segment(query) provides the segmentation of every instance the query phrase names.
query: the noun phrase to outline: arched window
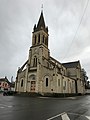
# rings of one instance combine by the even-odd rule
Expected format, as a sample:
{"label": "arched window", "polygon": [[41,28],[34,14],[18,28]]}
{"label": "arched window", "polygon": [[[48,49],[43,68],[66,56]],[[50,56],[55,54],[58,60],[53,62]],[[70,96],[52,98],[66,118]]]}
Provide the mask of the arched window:
{"label": "arched window", "polygon": [[33,66],[36,67],[37,65],[37,57],[35,55],[33,62]]}
{"label": "arched window", "polygon": [[58,86],[60,86],[60,79],[58,79]]}
{"label": "arched window", "polygon": [[23,87],[23,78],[21,81],[21,87]]}
{"label": "arched window", "polygon": [[33,66],[35,66],[35,57],[33,61]]}
{"label": "arched window", "polygon": [[46,87],[48,87],[48,78],[46,78]]}
{"label": "arched window", "polygon": [[29,79],[32,80],[36,80],[36,76],[33,74],[29,76]]}
{"label": "arched window", "polygon": [[40,43],[40,33],[38,36],[38,43]]}
{"label": "arched window", "polygon": [[44,34],[43,37],[42,41],[44,44]]}
{"label": "arched window", "polygon": [[44,40],[45,45],[49,46],[48,45],[48,37],[45,37]]}
{"label": "arched window", "polygon": [[35,45],[36,43],[36,34],[35,36]]}
{"label": "arched window", "polygon": [[37,65],[37,56],[36,58],[36,67]]}
{"label": "arched window", "polygon": [[45,45],[47,45],[46,40],[45,38]]}

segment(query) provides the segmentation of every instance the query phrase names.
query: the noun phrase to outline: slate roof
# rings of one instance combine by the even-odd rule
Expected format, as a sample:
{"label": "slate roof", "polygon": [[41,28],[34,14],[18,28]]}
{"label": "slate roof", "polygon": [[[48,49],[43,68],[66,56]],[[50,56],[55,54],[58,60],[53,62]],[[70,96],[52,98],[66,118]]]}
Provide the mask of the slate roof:
{"label": "slate roof", "polygon": [[74,61],[74,62],[62,63],[63,66],[67,68],[76,68],[78,65],[79,64],[81,63],[78,61]]}
{"label": "slate roof", "polygon": [[5,78],[0,78],[0,81],[5,81]]}
{"label": "slate roof", "polygon": [[46,31],[47,33],[48,31],[48,27],[45,26],[44,15],[43,17],[43,12],[41,10],[41,14],[37,25],[36,27],[36,23],[34,27],[34,32],[37,31],[42,30],[42,29]]}
{"label": "slate roof", "polygon": [[41,28],[41,27],[45,28],[45,23],[43,15],[43,13],[42,11],[37,25],[37,28]]}
{"label": "slate roof", "polygon": [[9,85],[10,83],[6,77],[4,78],[0,78],[1,83],[3,81],[8,83]]}
{"label": "slate roof", "polygon": [[6,82],[12,87],[16,86],[15,85],[15,82],[12,83],[8,81],[10,80],[7,79],[7,77],[3,78],[0,78],[0,82]]}

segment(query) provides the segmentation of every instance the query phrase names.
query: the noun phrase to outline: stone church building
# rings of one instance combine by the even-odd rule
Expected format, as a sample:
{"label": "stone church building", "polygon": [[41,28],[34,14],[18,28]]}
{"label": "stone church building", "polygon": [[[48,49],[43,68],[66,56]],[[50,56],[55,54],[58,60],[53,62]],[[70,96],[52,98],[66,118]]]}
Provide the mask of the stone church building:
{"label": "stone church building", "polygon": [[82,67],[81,69],[80,61],[77,61],[65,63],[61,63],[51,56],[50,55],[50,51],[48,47],[48,39],[49,35],[48,32],[48,28],[45,24],[43,13],[43,11],[41,11],[41,14],[37,25],[34,26],[32,34],[32,46],[30,47],[28,60],[27,60],[23,66],[18,69],[17,74],[15,87],[16,91],[20,93],[24,92],[29,93],[38,93],[42,95],[51,94],[63,94],[61,93],[71,94],[75,93],[84,94],[85,90],[85,87],[84,82],[82,78],[81,73]]}

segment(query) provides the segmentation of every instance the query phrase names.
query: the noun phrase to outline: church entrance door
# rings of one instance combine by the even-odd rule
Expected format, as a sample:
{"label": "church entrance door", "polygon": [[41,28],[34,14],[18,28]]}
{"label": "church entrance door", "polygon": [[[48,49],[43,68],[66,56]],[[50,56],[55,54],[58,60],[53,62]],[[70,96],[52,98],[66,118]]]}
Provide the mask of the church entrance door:
{"label": "church entrance door", "polygon": [[34,92],[35,92],[36,82],[37,81],[31,81],[31,90],[29,91]]}

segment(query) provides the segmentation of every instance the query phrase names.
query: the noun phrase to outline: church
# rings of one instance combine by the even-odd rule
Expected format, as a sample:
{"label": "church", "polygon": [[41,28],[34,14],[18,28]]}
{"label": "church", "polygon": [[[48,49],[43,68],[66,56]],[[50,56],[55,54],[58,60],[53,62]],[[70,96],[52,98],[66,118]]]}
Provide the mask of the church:
{"label": "church", "polygon": [[32,36],[32,45],[30,48],[28,58],[24,64],[18,69],[17,74],[15,86],[15,90],[19,93],[24,93],[35,94],[33,93],[39,94],[43,96],[47,95],[60,94],[84,94],[85,92],[85,85],[82,76],[81,72],[82,70],[80,63],[80,61],[76,61],[65,63],[61,63],[50,55],[50,51],[48,47],[49,34],[48,33],[48,27],[46,26],[43,14],[43,11],[41,11],[40,17],[37,24],[35,24],[33,29]]}

